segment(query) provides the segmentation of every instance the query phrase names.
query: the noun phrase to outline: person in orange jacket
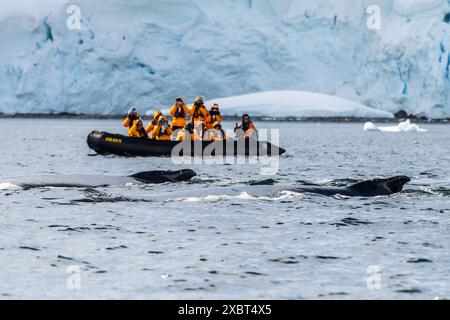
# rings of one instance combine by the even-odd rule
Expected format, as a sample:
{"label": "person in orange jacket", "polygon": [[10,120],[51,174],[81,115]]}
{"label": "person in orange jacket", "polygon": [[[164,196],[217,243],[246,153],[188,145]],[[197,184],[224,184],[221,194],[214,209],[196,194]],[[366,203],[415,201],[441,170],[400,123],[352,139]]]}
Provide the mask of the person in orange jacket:
{"label": "person in orange jacket", "polygon": [[156,111],[154,114],[153,118],[148,125],[146,129],[147,134],[149,134],[150,135],[154,128],[160,120],[160,119],[163,115],[161,111]]}
{"label": "person in orange jacket", "polygon": [[216,103],[214,103],[211,108],[209,112],[210,118],[209,116],[209,121],[206,125],[206,129],[213,129],[216,122],[222,123],[222,118],[219,109],[219,105]]}
{"label": "person in orange jacket", "polygon": [[144,138],[148,139],[149,138],[147,133],[143,125],[142,119],[140,118],[136,120],[130,129],[129,128],[128,135],[131,137],[140,138]]}
{"label": "person in orange jacket", "polygon": [[195,100],[194,104],[191,108],[190,111],[191,117],[190,121],[193,125],[194,127],[194,131],[197,131],[199,136],[203,136],[203,132],[207,123],[209,122],[210,117],[208,112],[204,105],[204,99],[201,97],[197,97]]}
{"label": "person in orange jacket", "polygon": [[177,141],[184,141],[186,140],[191,141],[195,140],[194,128],[193,127],[192,123],[187,123],[183,129],[179,131],[179,132],[176,138]]}
{"label": "person in orange jacket", "polygon": [[227,139],[227,137],[226,133],[222,128],[222,124],[218,121],[217,121],[213,124],[213,128],[206,131],[207,137],[204,137],[204,140],[215,141],[222,141]]}
{"label": "person in orange jacket", "polygon": [[158,122],[155,126],[152,132],[152,139],[161,140],[171,140],[171,135],[172,137],[173,132],[170,126],[167,118],[163,116],[161,116],[159,121]]}
{"label": "person in orange jacket", "polygon": [[184,98],[178,97],[175,102],[173,106],[170,108],[169,113],[173,116],[171,126],[174,131],[179,129],[183,129],[186,124],[186,117],[189,113],[190,115],[190,110],[185,103],[183,99]]}
{"label": "person in orange jacket", "polygon": [[132,107],[128,112],[128,114],[126,118],[123,122],[123,126],[129,129],[132,127],[136,120],[138,120],[140,117],[135,107]]}
{"label": "person in orange jacket", "polygon": [[242,121],[241,125],[237,125],[237,123],[234,129],[234,131],[238,139],[242,139],[243,138],[247,140],[252,139],[257,137],[257,132],[256,128],[251,120],[249,115],[245,113],[242,117]]}

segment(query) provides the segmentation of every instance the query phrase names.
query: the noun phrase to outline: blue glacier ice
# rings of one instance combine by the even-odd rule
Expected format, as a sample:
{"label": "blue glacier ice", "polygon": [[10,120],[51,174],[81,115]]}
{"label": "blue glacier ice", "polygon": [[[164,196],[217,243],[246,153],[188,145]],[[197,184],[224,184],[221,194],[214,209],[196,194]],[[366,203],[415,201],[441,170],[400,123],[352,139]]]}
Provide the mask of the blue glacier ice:
{"label": "blue glacier ice", "polygon": [[[163,109],[170,105],[175,96],[184,96],[189,100],[200,94],[208,100],[266,91],[286,90],[314,92],[344,98],[369,107],[391,112],[403,109],[410,113],[431,117],[450,117],[449,75],[450,47],[450,0],[233,0],[223,1],[199,0],[137,0],[133,1],[117,0],[102,1],[98,0],[1,0],[0,9],[0,113],[47,113],[68,112],[94,114],[116,114],[124,112],[130,104],[141,110]],[[75,3],[80,7],[80,29],[69,28],[67,8]],[[380,8],[380,29],[368,29],[367,22],[371,15],[366,9],[373,4]]]}

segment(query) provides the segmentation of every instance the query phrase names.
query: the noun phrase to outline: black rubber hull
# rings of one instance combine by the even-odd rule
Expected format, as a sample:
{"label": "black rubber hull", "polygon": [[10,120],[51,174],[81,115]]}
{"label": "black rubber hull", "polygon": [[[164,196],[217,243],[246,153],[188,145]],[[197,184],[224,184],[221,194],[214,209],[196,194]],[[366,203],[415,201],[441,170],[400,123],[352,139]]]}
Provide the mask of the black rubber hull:
{"label": "black rubber hull", "polygon": [[104,132],[93,131],[88,136],[87,143],[90,148],[99,154],[104,155],[112,154],[122,156],[142,156],[169,157],[173,155],[178,156],[221,156],[238,155],[261,156],[276,156],[285,153],[285,150],[268,142],[262,141],[217,141],[213,142],[209,141],[197,142],[161,141],[134,138],[121,135]]}

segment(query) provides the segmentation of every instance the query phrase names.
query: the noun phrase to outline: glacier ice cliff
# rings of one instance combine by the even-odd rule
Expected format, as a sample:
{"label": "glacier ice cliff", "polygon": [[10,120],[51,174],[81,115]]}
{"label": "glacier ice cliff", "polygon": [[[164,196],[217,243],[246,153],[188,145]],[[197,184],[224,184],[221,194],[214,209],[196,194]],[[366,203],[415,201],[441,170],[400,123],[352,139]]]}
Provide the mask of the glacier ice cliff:
{"label": "glacier ice cliff", "polygon": [[[0,9],[0,113],[43,113],[66,112],[94,114],[116,114],[124,112],[131,104],[142,110],[168,107],[176,95],[192,99],[198,94],[210,99],[273,90],[303,90],[333,95],[389,112],[405,110],[409,113],[436,118],[450,116],[450,0],[236,0],[222,1],[200,0],[111,0],[107,1],[91,0],[68,1],[64,0],[1,0]],[[366,8],[374,4],[380,8],[380,29],[368,29],[367,22],[373,15]],[[80,29],[67,27],[73,13],[67,8],[73,3],[80,7]]]}

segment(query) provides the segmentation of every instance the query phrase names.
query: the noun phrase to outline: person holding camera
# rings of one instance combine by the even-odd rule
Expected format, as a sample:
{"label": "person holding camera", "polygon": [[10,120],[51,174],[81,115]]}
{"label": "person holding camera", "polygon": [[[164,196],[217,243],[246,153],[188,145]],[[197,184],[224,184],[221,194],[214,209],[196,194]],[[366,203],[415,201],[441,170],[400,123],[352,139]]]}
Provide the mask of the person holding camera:
{"label": "person holding camera", "polygon": [[197,136],[201,137],[203,136],[203,132],[206,128],[206,124],[210,122],[210,116],[205,106],[204,105],[204,99],[201,97],[197,97],[195,100],[194,104],[191,108],[190,113],[191,113],[191,117],[190,121],[194,127],[194,130]]}
{"label": "person holding camera", "polygon": [[131,128],[129,129],[128,134],[131,137],[139,138],[143,138],[148,139],[149,137],[144,127],[143,122],[141,118],[137,118],[139,119],[135,120]]}
{"label": "person holding camera", "polygon": [[173,133],[172,127],[171,129],[168,119],[165,116],[161,115],[158,122],[155,126],[152,132],[152,139],[161,140],[171,140],[171,137]]}
{"label": "person holding camera", "polygon": [[185,103],[182,97],[178,97],[175,102],[173,106],[170,108],[169,112],[172,117],[172,122],[171,124],[172,130],[177,131],[175,130],[183,129],[186,124],[186,117],[189,113],[190,115],[190,110]]}
{"label": "person holding camera", "polygon": [[134,125],[135,121],[139,119],[140,117],[135,107],[132,107],[128,112],[128,114],[126,118],[123,122],[123,126],[129,129]]}
{"label": "person holding camera", "polygon": [[209,112],[210,118],[209,116],[209,121],[206,125],[206,129],[209,130],[214,129],[214,126],[218,121],[221,125],[222,123],[222,118],[219,109],[219,105],[216,103],[214,103],[211,108]]}

